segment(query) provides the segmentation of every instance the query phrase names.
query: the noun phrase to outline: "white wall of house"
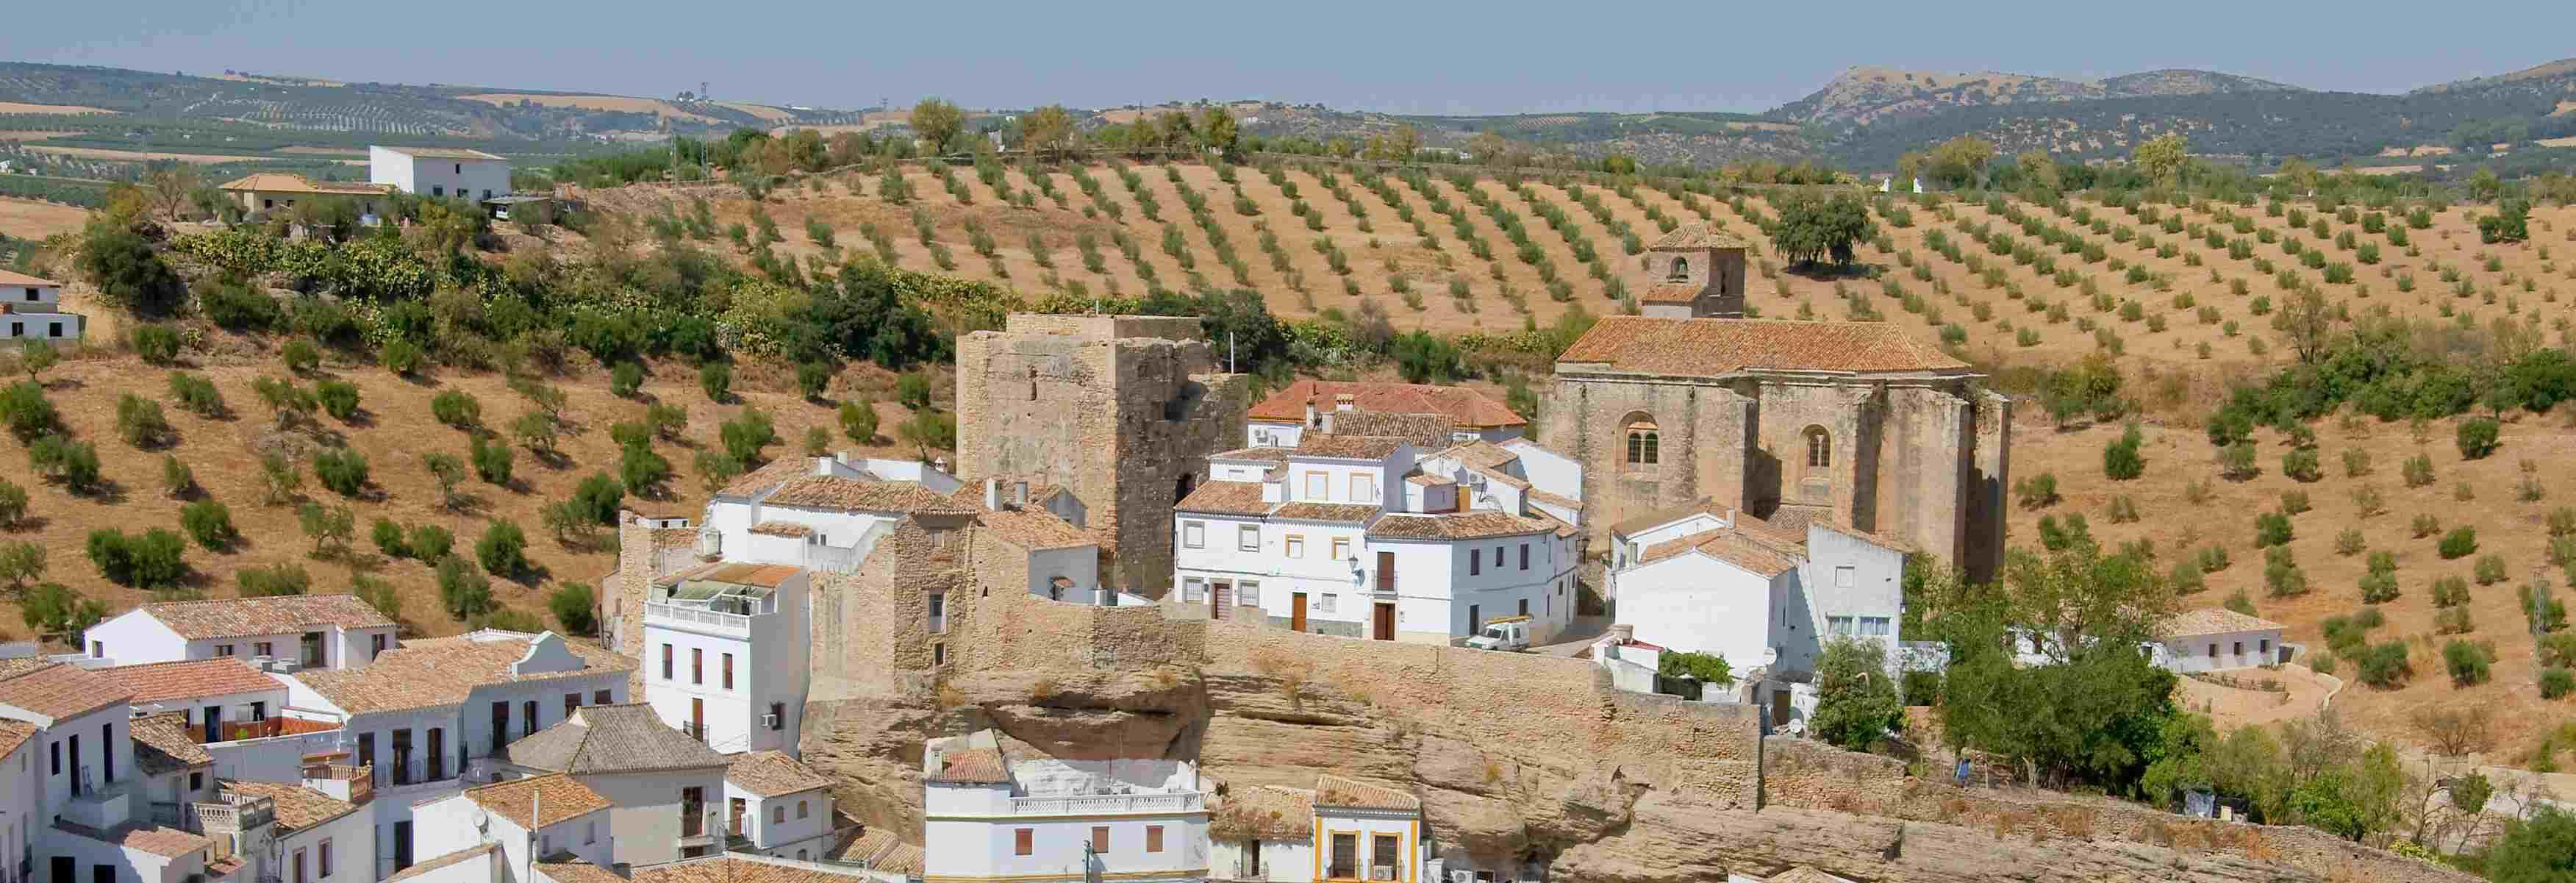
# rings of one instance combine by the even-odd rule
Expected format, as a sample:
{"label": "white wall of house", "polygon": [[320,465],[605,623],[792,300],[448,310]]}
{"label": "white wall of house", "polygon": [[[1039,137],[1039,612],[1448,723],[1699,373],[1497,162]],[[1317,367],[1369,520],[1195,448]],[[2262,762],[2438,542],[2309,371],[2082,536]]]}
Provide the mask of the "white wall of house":
{"label": "white wall of house", "polygon": [[115,883],[178,883],[193,874],[201,874],[204,869],[205,849],[199,849],[180,857],[168,857],[51,829],[38,829],[30,880],[50,874],[51,859],[56,856],[69,856],[76,864],[74,880],[78,883],[93,883],[98,866],[111,867]]}
{"label": "white wall of house", "polygon": [[1518,458],[1519,476],[1528,481],[1536,489],[1567,498],[1581,499],[1582,467],[1578,461],[1520,436],[1518,430],[1513,430],[1509,438],[1495,441]]}
{"label": "white wall of house", "polygon": [[486,159],[416,156],[392,148],[370,146],[370,183],[394,185],[405,192],[428,196],[444,196],[478,200],[510,194],[511,164],[505,159]]}
{"label": "white wall of house", "polygon": [[181,712],[186,715],[190,733],[203,741],[210,708],[217,713],[219,722],[242,722],[273,717],[282,717],[289,691],[283,682],[272,690],[199,697],[181,697],[132,705],[135,715],[145,715],[166,712]]}
{"label": "white wall of house", "polygon": [[[374,883],[376,847],[372,816],[362,808],[314,827],[290,832],[275,841],[277,864],[273,871],[282,883],[299,883],[295,876],[295,859],[299,852],[303,854],[305,873],[303,883]],[[324,873],[323,858],[326,842],[329,855],[329,873]]]}
{"label": "white wall of house", "polygon": [[[1815,618],[1810,631],[1820,641],[1846,636],[1881,642],[1891,665],[1895,660],[1903,609],[1902,587],[1905,553],[1847,533],[1811,524],[1807,538],[1808,560],[1800,565],[1800,583]],[[1796,667],[1812,670],[1811,662]]]}
{"label": "white wall of house", "polygon": [[0,285],[0,302],[14,309],[32,312],[52,312],[59,309],[60,287],[17,284]]}
{"label": "white wall of house", "polygon": [[1061,600],[1089,602],[1099,587],[1097,546],[1079,546],[1066,548],[1031,551],[1027,570],[1030,594],[1039,597],[1049,597],[1054,578],[1061,577],[1070,580],[1074,588]]}
{"label": "white wall of house", "polygon": [[[643,669],[646,698],[660,718],[675,729],[686,729],[701,712],[707,731],[702,741],[718,751],[794,750],[809,681],[809,577],[802,573],[783,581],[773,595],[774,611],[711,623],[646,610]],[[668,678],[662,666],[666,646],[671,660]],[[774,724],[765,718],[774,712],[779,716]]]}
{"label": "white wall of house", "polygon": [[1701,553],[1688,552],[1629,569],[1621,576],[1615,623],[1633,627],[1633,639],[1677,651],[1722,655],[1738,673],[1767,664],[1779,618],[1773,611],[1774,599],[1793,591],[1794,569],[1771,579]]}
{"label": "white wall of house", "polygon": [[[247,661],[262,655],[301,662],[303,632],[187,639],[163,624],[147,610],[139,608],[102,622],[85,632],[85,651],[95,657],[111,659],[122,665],[235,656]],[[397,647],[394,627],[351,629],[327,626],[313,630],[322,633],[320,667],[336,669],[363,668],[377,653]]]}
{"label": "white wall of house", "polygon": [[[1107,827],[1109,849],[1096,855],[1094,868],[1113,879],[1184,879],[1204,876],[1211,860],[1206,831],[1208,814],[1203,810],[1173,813],[1014,814],[1008,786],[959,786],[930,783],[925,788],[924,854],[926,878],[979,878],[1084,879],[1086,844],[1092,843],[1094,827]],[[1016,853],[1020,830],[1029,831],[1032,850],[1027,856]],[[1149,851],[1149,827],[1160,827],[1160,851]]]}
{"label": "white wall of house", "polygon": [[[710,853],[722,851],[723,830],[724,766],[708,768],[575,776],[614,805],[609,812],[616,835],[613,862],[651,864],[681,859],[683,846],[708,846]],[[703,834],[683,840],[683,791],[689,788],[698,788],[704,802],[698,811],[711,817],[701,819]]]}
{"label": "white wall of house", "polygon": [[2173,637],[2163,642],[2163,663],[2167,669],[2178,672],[2199,672],[2273,664],[2278,661],[2282,635],[2278,628]]}
{"label": "white wall of house", "polygon": [[832,846],[832,801],[828,790],[821,788],[764,798],[727,781],[726,786],[727,813],[734,799],[744,800],[745,806],[740,832],[750,839],[759,853],[778,857],[805,860],[821,854]]}
{"label": "white wall of house", "polygon": [[83,315],[75,313],[29,310],[22,307],[0,315],[0,340],[30,340],[63,341],[78,340],[84,336],[86,320]]}
{"label": "white wall of house", "polygon": [[[1222,582],[1230,586],[1237,606],[1260,606],[1267,616],[1283,622],[1293,619],[1297,594],[1305,594],[1309,624],[1327,622],[1360,623],[1369,612],[1366,605],[1350,599],[1361,591],[1360,575],[1350,561],[1367,553],[1363,526],[1354,523],[1264,519],[1260,517],[1181,513],[1175,518],[1177,535],[1175,580],[1184,603],[1210,603],[1214,584]],[[1243,550],[1245,528],[1254,531],[1254,551]],[[1201,542],[1196,548],[1189,545],[1193,522]]]}
{"label": "white wall of house", "polygon": [[1390,490],[1411,467],[1413,458],[1410,446],[1399,446],[1398,450],[1383,461],[1356,460],[1291,456],[1287,462],[1287,499],[1296,502],[1309,502],[1384,505],[1390,492],[1401,496],[1400,490]]}
{"label": "white wall of house", "polygon": [[1295,447],[1300,443],[1305,431],[1303,420],[1283,421],[1270,421],[1254,420],[1247,421],[1245,443],[1249,447]]}
{"label": "white wall of house", "polygon": [[1696,513],[1629,534],[1614,535],[1610,553],[1612,573],[1610,579],[1615,586],[1618,569],[1640,560],[1646,551],[1658,544],[1729,525],[1724,517],[1706,513]]}
{"label": "white wall of house", "polygon": [[1276,883],[1310,883],[1315,879],[1313,842],[1306,840],[1273,840],[1243,841],[1215,840],[1210,845],[1210,877],[1241,881],[1272,881]]}
{"label": "white wall of house", "polygon": [[85,632],[83,650],[94,658],[114,659],[121,664],[188,660],[188,641],[142,608],[137,608],[98,623]]}
{"label": "white wall of house", "polygon": [[[1316,851],[1326,879],[1391,879],[1397,881],[1419,880],[1421,863],[1428,858],[1419,834],[1420,818],[1417,812],[1318,807],[1314,823]],[[1396,864],[1389,866],[1376,865],[1374,846],[1377,838],[1393,838],[1396,844]],[[1347,876],[1335,873],[1339,851],[1345,848],[1352,850],[1349,858],[1356,873]],[[1379,875],[1374,867],[1390,867],[1391,874]]]}
{"label": "white wall of house", "polygon": [[45,778],[45,739],[39,734],[26,740],[9,752],[0,753],[0,859],[27,855],[37,833],[32,821],[39,817]]}

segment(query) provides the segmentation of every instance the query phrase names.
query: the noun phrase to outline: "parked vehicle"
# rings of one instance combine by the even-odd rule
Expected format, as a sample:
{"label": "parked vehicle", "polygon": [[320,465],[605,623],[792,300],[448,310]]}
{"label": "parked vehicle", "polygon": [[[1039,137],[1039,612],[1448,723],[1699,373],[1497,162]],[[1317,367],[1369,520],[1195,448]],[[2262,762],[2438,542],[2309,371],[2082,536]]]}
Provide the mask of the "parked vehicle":
{"label": "parked vehicle", "polygon": [[1490,619],[1478,634],[1467,640],[1467,646],[1479,649],[1509,651],[1525,651],[1530,647],[1529,638],[1530,617],[1523,615]]}

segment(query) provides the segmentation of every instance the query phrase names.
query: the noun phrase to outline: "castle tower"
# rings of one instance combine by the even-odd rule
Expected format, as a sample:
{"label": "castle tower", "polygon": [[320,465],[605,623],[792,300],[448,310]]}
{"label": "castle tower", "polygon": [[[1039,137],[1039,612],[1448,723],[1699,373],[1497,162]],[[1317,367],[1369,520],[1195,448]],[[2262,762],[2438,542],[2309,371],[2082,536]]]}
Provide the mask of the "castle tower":
{"label": "castle tower", "polygon": [[972,484],[990,478],[1067,488],[1087,513],[1086,525],[1101,541],[1103,585],[1157,599],[1169,589],[1173,570],[1173,507],[1206,473],[1208,455],[1238,447],[1244,437],[1250,385],[1243,375],[1223,373],[1219,345],[1206,341],[1199,317],[1013,314],[1002,331],[977,331],[958,342],[959,476]]}
{"label": "castle tower", "polygon": [[1636,288],[1640,315],[1662,318],[1740,318],[1744,316],[1747,242],[1704,223],[1678,227],[1652,244],[1645,258],[1645,277]]}

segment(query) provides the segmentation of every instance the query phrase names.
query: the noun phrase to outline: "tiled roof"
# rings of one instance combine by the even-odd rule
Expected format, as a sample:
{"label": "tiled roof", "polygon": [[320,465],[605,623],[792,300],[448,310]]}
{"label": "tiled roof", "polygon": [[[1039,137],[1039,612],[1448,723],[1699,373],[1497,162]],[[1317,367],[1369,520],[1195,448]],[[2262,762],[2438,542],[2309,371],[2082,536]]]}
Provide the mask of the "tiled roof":
{"label": "tiled roof", "polygon": [[770,520],[757,523],[747,530],[751,533],[787,537],[801,537],[810,535],[815,531],[810,526],[794,522]]}
{"label": "tiled roof", "polygon": [[1424,474],[1418,472],[1407,476],[1406,481],[1412,484],[1424,486],[1451,485],[1456,483],[1451,479],[1443,476]]}
{"label": "tiled roof", "polygon": [[362,670],[304,670],[294,676],[340,708],[352,714],[456,705],[466,700],[476,686],[511,682],[553,680],[632,671],[635,663],[623,656],[582,643],[565,641],[563,645],[586,665],[574,671],[512,674],[512,665],[527,654],[533,640],[475,640],[470,635],[412,641],[379,656]]}
{"label": "tiled roof", "polygon": [[383,879],[382,883],[392,883],[425,875],[434,871],[493,854],[499,848],[499,844],[487,842],[416,863]]}
{"label": "tiled roof", "polygon": [[725,777],[727,782],[762,797],[771,797],[829,787],[833,781],[780,750],[746,752],[732,755]]}
{"label": "tiled roof", "polygon": [[1552,522],[1496,511],[1480,510],[1453,514],[1389,513],[1370,526],[1366,534],[1374,538],[1447,540],[1478,539],[1554,531],[1555,526]]}
{"label": "tiled roof", "polygon": [[932,491],[916,482],[904,481],[868,481],[832,476],[807,476],[788,480],[761,501],[765,505],[773,505],[848,511],[853,510],[885,512],[967,512],[971,510],[950,497]]}
{"label": "tiled roof", "polygon": [[1703,223],[1680,225],[1654,242],[1650,248],[1659,249],[1726,248],[1746,248],[1749,244],[1743,239],[1716,229],[1713,225]]}
{"label": "tiled roof", "polygon": [[865,862],[872,869],[894,874],[920,874],[923,869],[923,855],[921,846],[903,843],[890,828],[864,828],[850,837],[830,854],[833,859],[846,862]]}
{"label": "tiled roof", "polygon": [[1707,286],[1686,282],[1663,282],[1648,287],[1637,295],[1637,302],[1643,304],[1688,304],[1696,302],[1699,297],[1708,292]]}
{"label": "tiled roof", "polygon": [[926,781],[956,784],[1007,784],[1012,781],[1006,764],[998,749],[955,749],[941,754],[942,769],[926,777]]}
{"label": "tiled roof", "polygon": [[212,842],[205,837],[176,828],[140,823],[130,823],[111,829],[101,830],[58,818],[53,825],[59,831],[97,841],[166,857],[177,858],[210,847]]}
{"label": "tiled roof", "polygon": [[1302,436],[1298,447],[1293,450],[1292,456],[1374,460],[1382,460],[1393,454],[1398,447],[1410,443],[1407,438],[1309,433]]}
{"label": "tiled roof", "polygon": [[1309,790],[1270,786],[1250,786],[1230,789],[1212,810],[1209,825],[1211,834],[1223,839],[1236,840],[1244,839],[1305,841],[1312,837],[1315,793]]}
{"label": "tiled roof", "polygon": [[[134,719],[128,727],[136,765],[148,776],[157,776],[191,768],[211,765],[214,759],[195,738],[203,732],[194,728],[184,712],[173,711]],[[0,747],[0,756],[7,753],[5,747]]]}
{"label": "tiled roof", "polygon": [[1809,866],[1802,865],[1780,874],[1769,877],[1764,883],[1853,883],[1848,879],[1821,871]]}
{"label": "tiled roof", "polygon": [[56,664],[43,656],[28,656],[0,659],[0,682]]}
{"label": "tiled roof", "polygon": [[1274,462],[1284,462],[1291,449],[1277,446],[1258,446],[1232,450],[1210,455],[1210,460],[1244,460]]}
{"label": "tiled roof", "polygon": [[1971,367],[1917,340],[1895,323],[1727,319],[1694,319],[1610,316],[1601,319],[1558,358],[1559,364],[1600,364],[1613,371],[1674,376],[1720,376],[1755,370],[1853,372],[1950,372]]}
{"label": "tiled roof", "polygon": [[1499,445],[1479,439],[1450,446],[1428,455],[1423,459],[1442,459],[1455,460],[1471,468],[1495,470],[1519,459],[1517,454]]}
{"label": "tiled roof", "polygon": [[1737,528],[1721,527],[1653,545],[1643,552],[1639,563],[1652,563],[1695,551],[1743,568],[1765,577],[1772,577],[1796,567],[1800,557]]}
{"label": "tiled roof", "polygon": [[1620,536],[1631,535],[1696,515],[1705,514],[1725,518],[1732,511],[1732,507],[1721,505],[1712,498],[1704,498],[1694,501],[1653,511],[1623,520],[1612,526],[1612,534]]}
{"label": "tiled roof", "polygon": [[1381,513],[1381,507],[1375,505],[1298,502],[1282,505],[1270,513],[1272,517],[1303,520],[1348,523],[1363,523]]}
{"label": "tiled roof", "polygon": [[1570,508],[1580,509],[1582,504],[1579,500],[1561,496],[1533,488],[1525,491],[1524,496],[1532,501]]}
{"label": "tiled roof", "polygon": [[1238,515],[1264,515],[1271,509],[1273,504],[1262,501],[1263,484],[1259,482],[1211,481],[1201,485],[1174,507],[1178,511]]}
{"label": "tiled roof", "polygon": [[628,879],[620,876],[610,870],[585,861],[574,860],[565,862],[538,862],[535,867],[538,874],[555,883],[628,883]]}
{"label": "tiled roof", "polygon": [[390,628],[396,624],[358,597],[344,594],[281,596],[144,604],[141,609],[186,639],[202,639],[296,633],[327,627],[354,628]]}
{"label": "tiled roof", "polygon": [[1527,420],[1507,407],[1475,391],[1460,387],[1393,383],[1302,380],[1262,400],[1246,413],[1247,420],[1302,423],[1309,403],[1320,413],[1334,411],[1339,395],[1351,395],[1354,410],[1369,412],[1434,413],[1449,416],[1457,426],[1479,428],[1525,425]]}
{"label": "tiled roof", "polygon": [[2159,634],[2166,637],[2176,637],[2235,632],[2277,630],[2284,628],[2281,624],[2220,607],[2209,607],[2180,612],[2167,617],[2159,623]]}
{"label": "tiled roof", "polygon": [[37,668],[0,682],[0,705],[13,706],[57,721],[78,716],[129,700],[131,693],[115,681],[73,665],[55,664]]}
{"label": "tiled roof", "polygon": [[385,146],[386,150],[420,158],[487,160],[504,160],[504,157],[468,148],[422,147],[397,147]]}
{"label": "tiled roof", "polygon": [[717,496],[748,497],[796,478],[813,476],[816,468],[813,457],[783,457],[748,473],[741,475],[718,491]]}
{"label": "tiled roof", "polygon": [[60,287],[62,283],[0,268],[0,285],[50,287]]}
{"label": "tiled roof", "polygon": [[390,191],[392,185],[378,185],[353,182],[315,181],[302,175],[287,173],[265,172],[248,175],[220,185],[221,190],[365,196],[382,196]]}
{"label": "tiled roof", "polygon": [[1015,545],[1033,551],[1097,545],[1097,538],[1049,511],[1034,506],[985,512],[977,517],[981,524]]}
{"label": "tiled roof", "polygon": [[251,667],[238,657],[217,657],[208,659],[139,664],[96,669],[95,673],[132,692],[132,703],[141,704],[177,699],[225,696],[268,691],[285,692],[287,687],[274,678]]}
{"label": "tiled roof", "polygon": [[860,875],[854,870],[826,870],[807,864],[765,860],[747,855],[725,855],[696,859],[689,859],[633,869],[632,883],[873,883],[872,878]]}
{"label": "tiled roof", "polygon": [[314,789],[294,784],[223,780],[218,782],[223,790],[252,797],[268,797],[274,802],[276,823],[280,834],[317,827],[356,810],[355,804],[333,798]]}
{"label": "tiled roof", "polygon": [[[610,801],[578,780],[561,772],[517,779],[466,789],[463,793],[476,804],[513,822],[524,830],[532,830],[612,807]],[[542,813],[541,820],[531,813]]]}
{"label": "tiled roof", "polygon": [[621,705],[599,705],[579,707],[573,717],[503,747],[500,755],[507,763],[557,772],[583,774],[726,766],[726,757],[662,721],[649,705],[638,703]]}
{"label": "tiled roof", "polygon": [[1829,518],[1810,519],[1810,525],[1879,545],[1897,551],[1910,553],[1920,551],[1914,544],[1903,539],[1871,531],[1866,531],[1837,522]]}
{"label": "tiled roof", "polygon": [[804,571],[792,565],[760,564],[718,561],[677,572],[655,580],[657,585],[675,585],[688,581],[708,581],[774,589]]}
{"label": "tiled roof", "polygon": [[4,758],[35,735],[39,728],[31,723],[7,719],[0,719],[0,758]]}
{"label": "tiled roof", "polygon": [[1421,806],[1419,798],[1407,792],[1322,773],[1318,778],[1313,804],[1318,807],[1336,807],[1397,810],[1419,810]]}

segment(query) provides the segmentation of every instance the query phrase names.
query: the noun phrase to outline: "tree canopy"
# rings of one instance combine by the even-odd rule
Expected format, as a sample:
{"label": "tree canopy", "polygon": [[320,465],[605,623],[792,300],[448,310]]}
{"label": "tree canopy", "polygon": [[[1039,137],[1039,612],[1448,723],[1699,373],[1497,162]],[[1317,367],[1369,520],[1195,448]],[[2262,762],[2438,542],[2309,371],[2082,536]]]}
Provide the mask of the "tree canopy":
{"label": "tree canopy", "polygon": [[1874,237],[1877,231],[1866,206],[1857,194],[1841,193],[1828,199],[1808,192],[1782,198],[1779,207],[1780,216],[1771,226],[1770,235],[1776,249],[1793,263],[1812,265],[1829,258],[1838,265],[1848,265],[1854,257],[1853,243]]}

